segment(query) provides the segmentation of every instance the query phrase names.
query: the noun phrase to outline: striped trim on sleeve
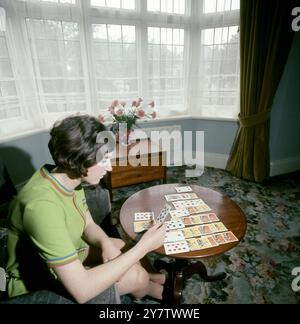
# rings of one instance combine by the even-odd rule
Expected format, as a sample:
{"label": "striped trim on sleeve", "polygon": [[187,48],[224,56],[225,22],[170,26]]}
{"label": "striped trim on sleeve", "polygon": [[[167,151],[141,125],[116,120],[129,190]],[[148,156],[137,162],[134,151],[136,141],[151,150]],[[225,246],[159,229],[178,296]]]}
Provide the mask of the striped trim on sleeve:
{"label": "striped trim on sleeve", "polygon": [[52,268],[55,267],[62,266],[71,263],[76,260],[78,259],[78,254],[76,251],[64,257],[49,259],[47,261],[48,267]]}

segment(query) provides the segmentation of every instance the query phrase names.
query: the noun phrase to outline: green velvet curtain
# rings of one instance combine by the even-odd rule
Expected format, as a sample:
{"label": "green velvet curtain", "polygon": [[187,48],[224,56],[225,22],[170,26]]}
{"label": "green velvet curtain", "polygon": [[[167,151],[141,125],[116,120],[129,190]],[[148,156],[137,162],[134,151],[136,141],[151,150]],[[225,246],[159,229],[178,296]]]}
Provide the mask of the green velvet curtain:
{"label": "green velvet curtain", "polygon": [[291,26],[292,17],[291,12],[296,1],[282,0],[241,0],[240,40],[241,52],[241,95],[240,129],[233,147],[227,168],[232,174],[243,179],[260,182],[269,176],[269,167],[270,163],[269,150],[270,122],[270,116],[273,100],[283,72],[292,43],[293,33]]}

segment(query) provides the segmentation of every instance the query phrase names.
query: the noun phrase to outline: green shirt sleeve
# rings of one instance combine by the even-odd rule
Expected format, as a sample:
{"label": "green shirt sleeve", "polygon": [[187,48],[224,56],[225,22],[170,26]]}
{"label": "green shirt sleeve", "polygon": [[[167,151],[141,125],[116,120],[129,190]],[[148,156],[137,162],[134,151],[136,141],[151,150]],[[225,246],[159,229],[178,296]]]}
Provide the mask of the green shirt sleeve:
{"label": "green shirt sleeve", "polygon": [[33,201],[25,207],[23,223],[26,232],[38,250],[39,255],[45,260],[49,267],[54,267],[67,264],[72,262],[78,258],[78,254],[67,229],[65,221],[64,212],[59,206],[50,201]]}

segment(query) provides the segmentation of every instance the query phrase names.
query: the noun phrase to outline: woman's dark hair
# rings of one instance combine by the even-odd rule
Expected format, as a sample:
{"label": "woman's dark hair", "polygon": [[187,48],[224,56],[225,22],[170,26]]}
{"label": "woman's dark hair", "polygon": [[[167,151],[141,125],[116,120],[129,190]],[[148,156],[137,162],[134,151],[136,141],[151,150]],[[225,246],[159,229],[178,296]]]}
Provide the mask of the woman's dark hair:
{"label": "woman's dark hair", "polygon": [[[104,157],[99,150],[106,143],[97,143],[97,137],[100,132],[107,131],[106,127],[95,118],[87,115],[82,116],[77,116],[69,117],[55,124],[50,132],[51,137],[48,146],[53,159],[60,172],[64,172],[72,179],[76,179],[82,176],[87,176],[87,169],[98,162]],[[109,152],[113,150],[113,146],[106,146]],[[113,135],[108,143],[112,143]]]}

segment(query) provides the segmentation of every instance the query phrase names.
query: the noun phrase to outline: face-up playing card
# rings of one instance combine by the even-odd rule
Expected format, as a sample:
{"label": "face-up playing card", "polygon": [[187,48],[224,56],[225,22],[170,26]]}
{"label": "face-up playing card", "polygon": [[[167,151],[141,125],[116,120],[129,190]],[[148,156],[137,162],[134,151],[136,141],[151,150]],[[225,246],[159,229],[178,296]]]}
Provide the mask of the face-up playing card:
{"label": "face-up playing card", "polygon": [[199,250],[199,247],[196,239],[194,238],[190,238],[192,239],[188,239],[186,240],[188,244],[190,251],[195,251]]}
{"label": "face-up playing card", "polygon": [[190,215],[190,214],[187,209],[177,209],[175,210],[171,210],[170,213],[171,217],[173,218],[186,217]]}
{"label": "face-up playing card", "polygon": [[167,255],[176,254],[187,252],[189,252],[189,247],[187,242],[185,241],[179,241],[181,242],[168,243],[164,244],[165,252]]}
{"label": "face-up playing card", "polygon": [[214,231],[217,233],[221,232],[225,232],[228,231],[228,230],[222,222],[220,222],[216,223],[210,224],[213,225],[216,230]]}
{"label": "face-up playing card", "polygon": [[171,230],[181,229],[185,227],[185,226],[182,220],[176,220],[174,219],[168,222],[166,222],[167,226],[167,231],[173,231]]}
{"label": "face-up playing card", "polygon": [[222,234],[217,234],[213,235],[214,240],[220,245],[225,244],[226,244],[226,242]]}
{"label": "face-up playing card", "polygon": [[184,235],[184,236],[186,239],[191,238],[195,237],[194,236],[193,232],[192,232],[191,228],[186,228],[182,229],[182,231]]}
{"label": "face-up playing card", "polygon": [[146,221],[153,220],[154,218],[154,213],[152,212],[146,212],[142,213],[135,213],[135,221]]}
{"label": "face-up playing card", "polygon": [[172,208],[170,205],[166,204],[156,219],[156,222],[159,223],[164,223],[164,222],[166,219],[168,215]]}
{"label": "face-up playing card", "polygon": [[183,241],[185,240],[185,238],[182,231],[181,230],[177,230],[175,231],[167,232],[166,235],[165,239],[165,243],[170,243],[174,242]]}
{"label": "face-up playing card", "polygon": [[211,213],[209,214],[208,215],[211,223],[212,222],[218,222],[219,220],[219,219],[216,214],[212,213]]}
{"label": "face-up playing card", "polygon": [[228,243],[237,242],[238,240],[236,236],[230,231],[228,232],[222,233],[223,237],[227,244]]}
{"label": "face-up playing card", "polygon": [[178,193],[192,192],[193,191],[191,187],[189,186],[183,186],[181,187],[176,187],[175,189],[177,192]]}
{"label": "face-up playing card", "polygon": [[134,232],[136,233],[140,233],[145,231],[149,229],[153,223],[152,221],[138,221],[140,222],[136,222],[132,223],[134,224]]}
{"label": "face-up playing card", "polygon": [[211,247],[215,247],[219,245],[218,244],[215,239],[214,239],[212,235],[208,235],[210,236],[206,236],[202,237],[202,238],[207,240],[211,246]]}

